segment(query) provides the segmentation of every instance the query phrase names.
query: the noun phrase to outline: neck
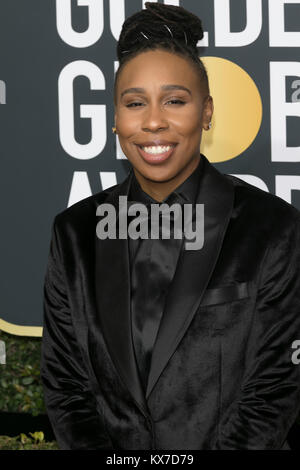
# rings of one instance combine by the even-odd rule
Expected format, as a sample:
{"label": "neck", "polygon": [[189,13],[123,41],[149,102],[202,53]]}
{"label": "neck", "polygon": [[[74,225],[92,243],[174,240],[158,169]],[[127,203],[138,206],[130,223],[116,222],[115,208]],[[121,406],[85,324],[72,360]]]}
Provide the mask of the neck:
{"label": "neck", "polygon": [[167,181],[159,182],[154,181],[146,178],[134,168],[134,172],[137,179],[143,191],[157,201],[161,202],[166,199],[169,195],[189,177],[197,167],[200,162],[200,155],[197,155],[190,163],[187,167],[186,167],[178,174],[173,178]]}

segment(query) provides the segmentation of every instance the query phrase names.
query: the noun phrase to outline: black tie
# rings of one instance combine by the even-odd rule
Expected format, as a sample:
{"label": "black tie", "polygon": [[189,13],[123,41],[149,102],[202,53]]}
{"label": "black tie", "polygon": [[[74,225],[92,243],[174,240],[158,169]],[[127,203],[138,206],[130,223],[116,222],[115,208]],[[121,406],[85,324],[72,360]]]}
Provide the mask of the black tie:
{"label": "black tie", "polygon": [[[148,239],[129,240],[129,245],[131,252],[132,265],[131,278],[131,296],[132,330],[135,353],[144,390],[146,391],[149,372],[151,363],[152,351],[157,335],[164,308],[165,298],[170,284],[174,275],[183,240],[174,238],[173,221],[173,214],[171,210],[170,239],[162,239],[162,233],[161,220],[159,226],[159,239],[151,239],[150,234]],[[173,192],[165,202],[170,205],[176,202],[181,204],[183,200]],[[150,203],[147,207],[150,216]]]}

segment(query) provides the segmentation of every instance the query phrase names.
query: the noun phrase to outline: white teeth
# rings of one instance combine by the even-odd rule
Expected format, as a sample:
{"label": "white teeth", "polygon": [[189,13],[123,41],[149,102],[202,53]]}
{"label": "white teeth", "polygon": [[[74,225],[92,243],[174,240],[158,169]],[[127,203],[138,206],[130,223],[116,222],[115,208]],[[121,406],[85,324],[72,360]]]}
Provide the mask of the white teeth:
{"label": "white teeth", "polygon": [[142,147],[142,148],[146,153],[153,154],[160,154],[164,153],[168,151],[173,147],[171,146],[164,146],[156,145],[158,146]]}

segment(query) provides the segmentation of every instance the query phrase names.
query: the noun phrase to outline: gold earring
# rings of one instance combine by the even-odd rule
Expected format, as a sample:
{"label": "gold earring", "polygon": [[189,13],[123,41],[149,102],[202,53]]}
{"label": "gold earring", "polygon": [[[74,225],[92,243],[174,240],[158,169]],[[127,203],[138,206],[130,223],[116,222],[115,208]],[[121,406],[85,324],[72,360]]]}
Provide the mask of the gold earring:
{"label": "gold earring", "polygon": [[112,132],[115,133],[116,133],[116,127],[112,127]]}

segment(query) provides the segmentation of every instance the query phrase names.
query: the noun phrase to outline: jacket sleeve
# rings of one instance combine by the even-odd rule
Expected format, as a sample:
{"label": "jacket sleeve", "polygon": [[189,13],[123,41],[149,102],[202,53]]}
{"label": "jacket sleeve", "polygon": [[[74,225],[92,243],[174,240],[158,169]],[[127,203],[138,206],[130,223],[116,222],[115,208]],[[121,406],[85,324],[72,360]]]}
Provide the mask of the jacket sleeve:
{"label": "jacket sleeve", "polygon": [[295,350],[293,345],[300,337],[300,220],[299,213],[295,211],[292,223],[284,226],[284,221],[278,220],[278,229],[276,233],[276,240],[270,245],[262,262],[262,266],[258,288],[254,317],[246,352],[247,359],[243,381],[238,400],[230,406],[224,418],[220,424],[218,438],[215,444],[215,449],[233,449],[254,450],[281,449],[287,437],[288,432],[294,423],[300,410],[300,366],[295,359]]}
{"label": "jacket sleeve", "polygon": [[52,235],[44,285],[44,320],[41,359],[41,377],[43,386],[46,409],[56,438],[61,450],[102,449],[113,448],[109,437],[106,432],[103,418],[89,387],[89,381],[72,323],[72,316],[66,286],[60,260],[59,245],[55,227],[56,218],[52,230]]}

